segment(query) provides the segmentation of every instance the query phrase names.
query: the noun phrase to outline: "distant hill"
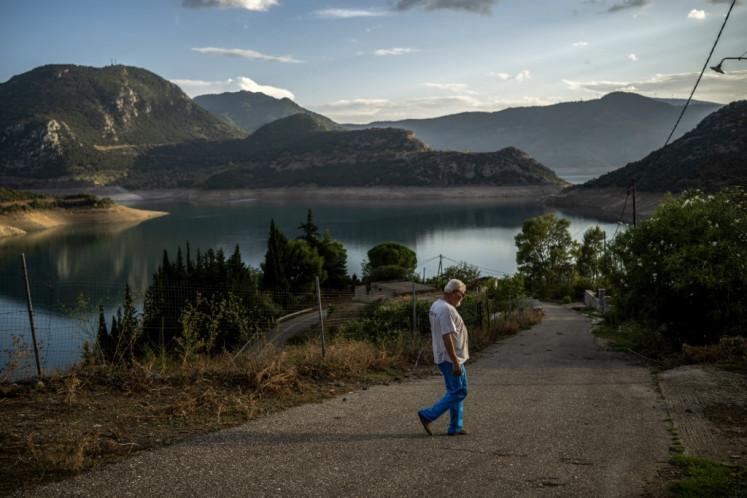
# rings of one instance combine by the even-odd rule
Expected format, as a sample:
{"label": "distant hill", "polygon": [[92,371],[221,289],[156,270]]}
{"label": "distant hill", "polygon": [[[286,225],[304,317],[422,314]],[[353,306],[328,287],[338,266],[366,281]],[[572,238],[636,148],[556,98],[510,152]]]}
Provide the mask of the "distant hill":
{"label": "distant hill", "polygon": [[279,99],[260,93],[245,91],[241,92],[204,95],[195,97],[194,101],[202,107],[226,122],[245,131],[247,135],[254,132],[264,125],[280,119],[301,113],[313,115],[322,120],[327,120],[332,127],[333,122],[327,118],[303,108],[287,98]]}
{"label": "distant hill", "polygon": [[222,140],[243,136],[240,131],[228,125],[194,103],[179,87],[144,69],[119,65],[99,68],[70,65],[47,65],[14,77],[0,85],[0,176],[6,184],[25,183],[53,178],[58,181],[82,181],[90,183],[109,183],[124,176],[137,155],[151,146],[199,140]]}
{"label": "distant hill", "polygon": [[737,101],[726,106],[705,118],[697,127],[678,139],[643,158],[582,185],[574,185],[544,200],[547,204],[568,212],[591,213],[626,222],[633,222],[632,180],[636,179],[636,195],[638,215],[649,216],[668,192],[676,195],[689,188],[696,188],[712,194],[729,186],[747,188],[747,101]]}
{"label": "distant hill", "polygon": [[694,129],[665,147],[653,152],[642,159],[584,184],[583,188],[625,187],[631,184],[632,179],[636,179],[638,190],[678,193],[688,188],[698,188],[705,191],[714,192],[728,186],[741,186],[747,188],[747,101],[742,100],[728,105],[708,116]]}
{"label": "distant hill", "polygon": [[[417,136],[435,149],[484,152],[493,151],[509,146],[518,147],[561,175],[581,174],[600,175],[643,157],[664,144],[682,110],[682,103],[668,103],[634,94],[618,92],[609,94],[599,99],[583,102],[572,102],[540,107],[512,108],[497,112],[469,112],[429,119],[376,122],[366,125],[344,125],[350,129],[361,129],[369,127],[397,127],[414,131]],[[720,108],[720,104],[698,103],[689,107],[677,129],[675,138],[695,127],[704,117]]]}
{"label": "distant hill", "polygon": [[[354,131],[341,130],[325,119],[302,113],[269,123],[244,140],[236,140],[215,145],[203,144],[199,151],[178,146],[158,148],[141,157],[129,178],[139,185],[159,185],[163,187],[192,186],[202,188],[262,188],[300,186],[398,186],[513,185],[563,185],[562,181],[551,171],[518,149],[510,148],[491,153],[464,153],[433,151],[409,131],[391,128]],[[209,157],[213,166],[207,170],[201,157]],[[172,164],[180,164],[178,171],[173,170]]]}

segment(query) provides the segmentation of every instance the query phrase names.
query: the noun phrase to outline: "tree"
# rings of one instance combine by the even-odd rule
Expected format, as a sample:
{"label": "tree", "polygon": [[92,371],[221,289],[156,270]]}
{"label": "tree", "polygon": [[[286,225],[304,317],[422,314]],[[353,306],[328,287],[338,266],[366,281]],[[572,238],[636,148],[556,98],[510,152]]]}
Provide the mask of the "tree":
{"label": "tree", "polygon": [[606,234],[598,225],[589,229],[584,233],[583,240],[579,253],[577,264],[577,268],[579,275],[583,278],[588,280],[590,284],[596,286],[601,276],[605,248]]}
{"label": "tree", "polygon": [[265,259],[261,266],[263,273],[263,284],[266,289],[276,289],[282,291],[287,291],[290,286],[290,281],[286,272],[286,262],[288,258],[289,248],[290,243],[282,232],[272,218],[270,227],[270,231]]}
{"label": "tree", "polygon": [[309,244],[306,240],[301,239],[297,239],[290,242],[288,248],[287,258],[285,262],[285,272],[291,287],[295,291],[306,292],[313,291],[315,283],[315,277],[319,277],[320,283],[324,282],[327,276],[324,270],[324,260],[318,253],[316,249]]}
{"label": "tree", "polygon": [[347,271],[347,251],[342,243],[332,239],[329,231],[326,231],[323,239],[316,239],[314,245],[318,253],[323,259],[323,269],[326,274],[325,286],[330,288],[339,289],[345,288],[349,286],[351,280]]}
{"label": "tree", "polygon": [[447,267],[443,272],[444,280],[458,279],[465,283],[471,282],[481,277],[480,269],[476,265],[471,265],[464,261],[462,261],[457,264]]}
{"label": "tree", "polygon": [[747,328],[747,205],[747,194],[739,189],[728,189],[710,197],[691,189],[677,199],[669,198],[658,207],[650,218],[616,236],[609,246],[610,262],[608,276],[614,288],[614,303],[620,314],[659,330],[676,346],[685,343],[692,345],[715,343],[724,335],[744,335]]}
{"label": "tree", "polygon": [[313,218],[312,211],[309,207],[307,214],[307,219],[306,223],[300,224],[298,228],[302,230],[304,234],[303,238],[308,242],[311,243],[318,238],[318,227],[313,222]]}
{"label": "tree", "polygon": [[565,218],[558,219],[554,213],[547,213],[540,216],[527,219],[523,223],[521,232],[515,236],[515,243],[518,249],[516,257],[519,271],[525,278],[526,284],[529,290],[538,295],[545,296],[560,292],[566,292],[573,276],[574,266],[574,261],[578,251],[578,243],[573,240],[569,231],[570,221]]}
{"label": "tree", "polygon": [[367,253],[369,260],[363,264],[363,279],[369,281],[403,279],[412,279],[417,265],[417,257],[414,251],[399,243],[393,242],[385,242],[372,247]]}

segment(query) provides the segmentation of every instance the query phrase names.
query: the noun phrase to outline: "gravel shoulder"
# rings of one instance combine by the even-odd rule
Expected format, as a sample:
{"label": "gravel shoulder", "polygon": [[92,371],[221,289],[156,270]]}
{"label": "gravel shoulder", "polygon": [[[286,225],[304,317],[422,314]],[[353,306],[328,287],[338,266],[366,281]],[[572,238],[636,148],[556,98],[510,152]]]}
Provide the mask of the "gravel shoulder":
{"label": "gravel shoulder", "polygon": [[558,305],[546,305],[544,322],[486,350],[467,365],[471,393],[465,402],[465,421],[473,434],[463,437],[445,437],[446,418],[435,422],[436,436],[428,438],[417,419],[416,410],[431,404],[441,396],[444,383],[439,376],[348,393],[325,403],[305,405],[261,418],[237,427],[187,441],[89,472],[71,479],[24,491],[17,496],[307,496],[489,496],[654,496],[659,487],[659,473],[667,464],[671,439],[667,410],[650,368],[599,347],[590,332],[591,320]]}

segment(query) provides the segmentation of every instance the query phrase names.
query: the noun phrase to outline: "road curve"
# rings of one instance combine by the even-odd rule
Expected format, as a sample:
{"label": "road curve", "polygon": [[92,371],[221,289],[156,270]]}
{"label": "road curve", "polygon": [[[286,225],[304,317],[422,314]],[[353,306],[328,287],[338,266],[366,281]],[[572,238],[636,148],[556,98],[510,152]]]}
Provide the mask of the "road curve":
{"label": "road curve", "polygon": [[233,428],[134,457],[126,461],[91,471],[69,480],[25,491],[18,496],[133,496],[371,496],[506,496],[619,497],[641,496],[655,480],[657,470],[668,461],[669,434],[666,411],[650,371],[617,354],[600,349],[589,332],[590,320],[558,305],[546,304],[544,322],[488,349],[467,365],[470,389],[465,405],[465,425],[473,432],[470,436],[445,437],[447,421],[444,417],[435,423],[436,436],[427,437],[415,413],[441,396],[444,382],[438,377],[349,393],[324,403],[298,407]]}

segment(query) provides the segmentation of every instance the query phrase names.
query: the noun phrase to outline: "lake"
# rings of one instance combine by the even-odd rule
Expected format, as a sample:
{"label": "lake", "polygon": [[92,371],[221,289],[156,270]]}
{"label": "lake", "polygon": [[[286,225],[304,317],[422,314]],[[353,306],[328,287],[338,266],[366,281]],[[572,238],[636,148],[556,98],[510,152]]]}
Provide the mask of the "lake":
{"label": "lake", "polygon": [[[238,243],[244,262],[258,269],[264,258],[271,219],[275,222],[289,239],[297,237],[310,209],[322,235],[327,230],[348,249],[348,274],[360,275],[367,250],[381,242],[394,241],[406,245],[417,254],[419,275],[427,278],[436,275],[440,264],[444,268],[463,261],[478,267],[483,275],[502,276],[516,272],[514,236],[519,233],[524,220],[547,212],[548,208],[532,203],[510,203],[480,199],[448,199],[440,202],[389,200],[360,202],[324,200],[302,201],[270,201],[247,198],[216,204],[163,201],[153,202],[127,201],[128,206],[167,212],[171,215],[146,221],[134,226],[115,224],[67,227],[31,234],[21,238],[0,239],[0,351],[12,349],[11,335],[30,337],[20,254],[25,253],[37,323],[46,346],[48,364],[63,368],[79,353],[82,339],[71,340],[63,347],[57,345],[62,339],[51,330],[69,321],[80,298],[94,304],[104,304],[109,318],[122,302],[125,282],[139,295],[145,291],[166,250],[173,259],[179,246],[184,253],[189,242],[193,258],[197,250],[222,249],[229,257]],[[571,234],[580,241],[586,229],[598,225],[611,237],[619,226],[608,221],[558,214],[571,220]],[[0,373],[4,362],[0,356]]]}

